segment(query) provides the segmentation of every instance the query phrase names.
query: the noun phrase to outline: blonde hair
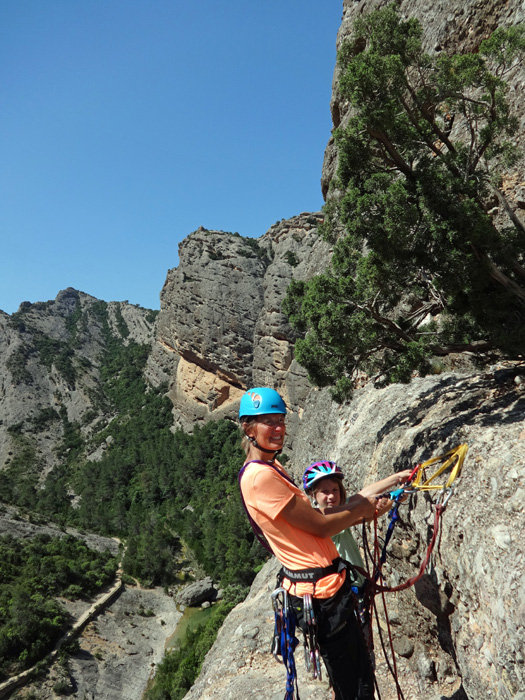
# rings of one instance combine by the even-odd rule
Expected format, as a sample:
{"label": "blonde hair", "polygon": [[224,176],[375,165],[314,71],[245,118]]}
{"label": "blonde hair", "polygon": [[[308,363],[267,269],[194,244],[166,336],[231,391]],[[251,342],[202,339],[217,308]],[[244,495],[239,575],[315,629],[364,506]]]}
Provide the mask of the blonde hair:
{"label": "blonde hair", "polygon": [[240,429],[243,434],[241,441],[241,447],[247,455],[252,444],[252,439],[246,433],[246,427],[255,422],[256,418],[255,416],[245,416],[242,420],[240,427]]}

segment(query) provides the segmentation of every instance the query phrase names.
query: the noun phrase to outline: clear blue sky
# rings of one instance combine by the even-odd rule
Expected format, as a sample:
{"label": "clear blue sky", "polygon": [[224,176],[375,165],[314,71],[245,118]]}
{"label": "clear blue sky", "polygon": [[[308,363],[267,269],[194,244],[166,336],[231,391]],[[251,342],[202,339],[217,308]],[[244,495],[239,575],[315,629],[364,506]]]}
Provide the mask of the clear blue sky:
{"label": "clear blue sky", "polygon": [[276,221],[323,207],[320,183],[323,155],[332,127],[329,108],[337,32],[342,17],[342,0],[17,0],[1,0],[0,13],[0,309],[13,314],[22,301],[47,301],[69,286],[109,302],[125,300],[149,308],[159,309],[159,295],[168,269],[178,265],[178,243],[199,226],[259,237]]}

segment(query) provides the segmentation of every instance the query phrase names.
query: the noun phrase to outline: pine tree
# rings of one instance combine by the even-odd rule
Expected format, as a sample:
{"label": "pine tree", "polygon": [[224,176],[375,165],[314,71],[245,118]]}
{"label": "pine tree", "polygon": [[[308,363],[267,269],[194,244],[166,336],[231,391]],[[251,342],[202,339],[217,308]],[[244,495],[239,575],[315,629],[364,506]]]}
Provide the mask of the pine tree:
{"label": "pine tree", "polygon": [[[408,381],[414,372],[429,373],[431,357],[466,351],[479,354],[494,351],[516,357],[525,349],[525,226],[512,211],[502,191],[502,174],[517,163],[519,155],[511,139],[518,125],[506,99],[508,73],[520,67],[525,48],[524,26],[496,30],[476,53],[428,56],[422,49],[422,27],[416,19],[401,20],[394,4],[357,20],[351,37],[339,51],[341,98],[349,103],[350,117],[335,133],[340,163],[325,210],[326,220],[321,234],[335,246],[330,269],[307,282],[292,282],[283,309],[302,336],[296,343],[296,356],[317,386],[332,385],[335,397],[347,397],[359,369],[382,381]],[[496,222],[489,213],[497,202],[505,215]]]}

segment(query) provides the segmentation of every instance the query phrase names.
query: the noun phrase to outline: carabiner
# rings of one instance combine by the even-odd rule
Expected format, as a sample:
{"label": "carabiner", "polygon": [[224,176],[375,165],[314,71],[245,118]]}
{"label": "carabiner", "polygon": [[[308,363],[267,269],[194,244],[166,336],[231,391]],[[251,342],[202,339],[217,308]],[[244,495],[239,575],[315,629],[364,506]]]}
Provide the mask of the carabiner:
{"label": "carabiner", "polygon": [[[281,587],[274,590],[271,595],[272,601],[272,605],[274,612],[279,612],[279,605],[281,605],[281,608],[284,612],[286,614],[288,604],[287,593],[286,589]],[[279,595],[283,594],[283,598],[282,602],[278,600]]]}
{"label": "carabiner", "polygon": [[444,510],[449,499],[452,494],[453,490],[453,486],[443,489],[440,495],[437,500],[436,505],[441,507],[441,510]]}
{"label": "carabiner", "polygon": [[313,607],[313,599],[311,594],[304,594],[303,599],[304,611],[304,615],[306,623],[310,625],[315,625],[316,621],[315,619],[315,615]]}

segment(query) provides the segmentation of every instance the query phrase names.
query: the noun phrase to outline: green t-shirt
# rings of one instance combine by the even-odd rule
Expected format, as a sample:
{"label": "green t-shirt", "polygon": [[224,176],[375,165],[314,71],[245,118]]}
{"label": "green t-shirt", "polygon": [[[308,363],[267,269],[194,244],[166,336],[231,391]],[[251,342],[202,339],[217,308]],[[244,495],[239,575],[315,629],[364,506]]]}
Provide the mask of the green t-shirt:
{"label": "green t-shirt", "polygon": [[[331,537],[334,543],[341,558],[364,569],[365,567],[359,548],[349,528]],[[366,579],[360,574],[354,571],[353,576],[352,584],[361,587]]]}

